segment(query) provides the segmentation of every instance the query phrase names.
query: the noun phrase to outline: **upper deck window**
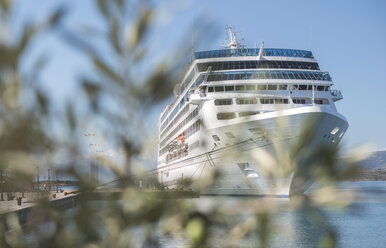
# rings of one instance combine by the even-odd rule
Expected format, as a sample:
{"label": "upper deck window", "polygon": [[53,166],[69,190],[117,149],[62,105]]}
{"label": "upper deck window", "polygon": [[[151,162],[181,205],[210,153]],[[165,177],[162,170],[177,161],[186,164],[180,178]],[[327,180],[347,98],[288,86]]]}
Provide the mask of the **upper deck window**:
{"label": "upper deck window", "polygon": [[227,120],[236,118],[236,114],[233,112],[229,112],[227,113],[218,113],[217,115],[217,119],[220,120]]}
{"label": "upper deck window", "polygon": [[223,92],[224,90],[224,86],[215,86],[214,89],[215,87],[215,92]]}
{"label": "upper deck window", "polygon": [[236,91],[245,91],[245,85],[236,85],[235,88]]}
{"label": "upper deck window", "polygon": [[329,103],[328,99],[315,99],[314,102],[316,104],[329,104]]}
{"label": "upper deck window", "polygon": [[226,92],[249,92],[247,91],[256,92],[269,90],[271,91],[282,90],[286,90],[290,89],[292,91],[300,90],[303,91],[312,91],[313,89],[316,91],[328,91],[330,90],[330,86],[324,85],[302,84],[268,84],[258,84],[242,85],[237,84],[237,85],[214,86],[209,86],[208,88],[208,92],[213,92],[215,91],[214,87],[218,87],[218,92],[223,92],[223,88],[224,88]]}
{"label": "upper deck window", "polygon": [[287,84],[282,84],[278,85],[278,90],[287,90],[288,86]]}
{"label": "upper deck window", "polygon": [[167,115],[168,113],[167,109],[162,115],[161,118],[161,122],[163,122],[163,121]]}
{"label": "upper deck window", "polygon": [[271,70],[267,71],[254,71],[232,72],[212,72],[208,77],[207,81],[216,81],[237,80],[260,79],[290,79],[307,80],[311,80],[330,81],[332,80],[330,76],[324,72],[318,71],[282,71]]}
{"label": "upper deck window", "polygon": [[[228,57],[251,56],[258,56],[261,48],[243,48],[241,49],[227,49],[207,51],[195,52],[194,57],[196,59],[212,58],[223,57]],[[264,48],[263,51],[263,56],[278,56],[293,57],[314,58],[311,51],[300,50],[288,49],[280,49]]]}
{"label": "upper deck window", "polygon": [[239,113],[239,117],[243,117],[247,116],[256,115],[260,113],[256,111],[249,111],[247,112],[241,112]]}
{"label": "upper deck window", "polygon": [[186,88],[193,78],[195,74],[195,70],[192,70],[188,76],[182,83],[180,89],[180,94],[182,94]]}
{"label": "upper deck window", "polygon": [[306,102],[309,102],[305,99],[294,99],[292,100],[294,104],[306,104]]}
{"label": "upper deck window", "polygon": [[299,90],[307,90],[307,85],[299,85]]}
{"label": "upper deck window", "polygon": [[288,102],[289,104],[288,99],[276,98],[278,99],[274,99],[276,105],[277,104],[288,104]]}
{"label": "upper deck window", "polygon": [[217,99],[214,101],[215,105],[232,105],[232,99]]}
{"label": "upper deck window", "polygon": [[260,99],[261,104],[273,104],[274,103],[274,99]]}
{"label": "upper deck window", "polygon": [[278,98],[261,98],[260,100],[261,104],[287,104],[289,103],[288,99]]}
{"label": "upper deck window", "polygon": [[256,86],[254,84],[252,85],[246,85],[246,91],[255,91],[256,90]]}
{"label": "upper deck window", "polygon": [[277,85],[275,84],[268,84],[268,90],[277,90]]}
{"label": "upper deck window", "polygon": [[236,99],[236,103],[241,105],[250,104],[257,104],[257,102],[256,98],[243,98],[239,99]]}
{"label": "upper deck window", "polygon": [[317,91],[324,91],[324,87],[326,86],[317,86]]}
{"label": "upper deck window", "polygon": [[234,91],[235,86],[231,85],[233,86],[225,86],[225,91]]}

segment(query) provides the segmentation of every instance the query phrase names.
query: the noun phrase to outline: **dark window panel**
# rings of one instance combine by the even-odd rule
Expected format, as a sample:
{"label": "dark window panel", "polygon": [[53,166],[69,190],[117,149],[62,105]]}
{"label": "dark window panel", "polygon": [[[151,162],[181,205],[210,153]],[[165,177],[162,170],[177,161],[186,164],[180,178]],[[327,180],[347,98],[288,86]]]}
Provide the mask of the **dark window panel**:
{"label": "dark window panel", "polygon": [[215,87],[215,92],[223,92],[224,90],[224,86],[215,86],[214,89]]}
{"label": "dark window panel", "polygon": [[275,84],[268,84],[268,90],[277,90],[277,85]]}
{"label": "dark window panel", "polygon": [[215,105],[232,105],[232,99],[217,99],[214,101]]}
{"label": "dark window panel", "polygon": [[218,113],[217,115],[217,119],[220,120],[225,120],[232,119],[236,118],[236,114],[233,112],[229,113]]}
{"label": "dark window panel", "polygon": [[279,86],[278,84],[278,89],[281,90],[287,90],[287,85],[285,84],[280,84]]}
{"label": "dark window panel", "polygon": [[236,85],[235,87],[236,91],[245,91],[245,85]]}
{"label": "dark window panel", "polygon": [[256,90],[255,85],[246,85],[246,90],[249,91],[255,91]]}
{"label": "dark window panel", "polygon": [[233,85],[231,86],[225,86],[225,91],[234,91],[234,86]]}

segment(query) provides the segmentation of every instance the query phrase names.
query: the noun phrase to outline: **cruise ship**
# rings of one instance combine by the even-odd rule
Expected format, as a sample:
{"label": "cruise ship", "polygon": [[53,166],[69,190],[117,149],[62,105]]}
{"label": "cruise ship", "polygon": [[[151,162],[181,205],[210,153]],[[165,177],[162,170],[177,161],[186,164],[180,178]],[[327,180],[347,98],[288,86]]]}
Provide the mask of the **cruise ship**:
{"label": "cruise ship", "polygon": [[[236,33],[228,25],[227,29],[227,42],[222,50],[215,50],[194,52],[192,60],[181,83],[174,88],[175,97],[172,103],[165,107],[159,117],[159,142],[156,174],[159,182],[167,188],[178,188],[183,180],[193,182],[187,187],[205,194],[245,194],[268,195],[288,195],[299,192],[304,192],[313,182],[294,183],[302,168],[289,165],[285,158],[290,158],[290,147],[298,143],[305,135],[305,129],[312,130],[312,137],[307,144],[311,147],[335,145],[339,143],[348,127],[348,122],[336,109],[335,102],[343,99],[341,91],[332,89],[334,84],[331,77],[327,71],[321,70],[311,51],[292,49],[264,48],[264,42],[257,48],[245,48],[237,39]],[[211,175],[215,180],[208,185],[206,178]],[[276,159],[283,155],[284,159]],[[215,171],[217,176],[212,176]]]}

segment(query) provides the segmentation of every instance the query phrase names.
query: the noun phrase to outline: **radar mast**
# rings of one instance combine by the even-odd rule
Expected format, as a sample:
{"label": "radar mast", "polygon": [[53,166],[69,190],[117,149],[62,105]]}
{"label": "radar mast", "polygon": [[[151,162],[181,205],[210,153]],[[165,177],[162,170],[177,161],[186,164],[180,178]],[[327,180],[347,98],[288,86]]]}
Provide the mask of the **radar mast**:
{"label": "radar mast", "polygon": [[[221,45],[225,47],[226,48],[235,49],[242,48],[246,46],[237,41],[236,31],[233,31],[233,29],[230,25],[226,25],[226,29],[227,33],[226,42],[228,43]],[[245,39],[241,39],[242,42]]]}

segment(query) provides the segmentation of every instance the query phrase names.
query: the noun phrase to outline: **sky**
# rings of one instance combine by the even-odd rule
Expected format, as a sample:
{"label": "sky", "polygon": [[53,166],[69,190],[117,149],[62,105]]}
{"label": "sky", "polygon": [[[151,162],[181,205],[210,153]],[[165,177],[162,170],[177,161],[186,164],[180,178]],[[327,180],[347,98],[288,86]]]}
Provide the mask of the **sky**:
{"label": "sky", "polygon": [[[176,0],[174,1],[153,1],[158,7],[156,27],[152,42],[153,52],[158,55],[173,50],[184,37],[193,34],[193,40],[199,32],[200,24],[203,19],[212,26],[208,35],[209,39],[193,46],[196,51],[203,50],[220,49],[225,40],[225,25],[229,24],[237,28],[239,38],[244,38],[243,43],[248,47],[255,47],[255,43],[264,40],[266,48],[289,48],[311,50],[318,61],[321,69],[329,72],[335,84],[334,88],[342,91],[344,99],[336,103],[338,111],[346,117],[350,125],[342,142],[345,148],[350,149],[365,143],[372,143],[375,149],[386,149],[386,64],[385,60],[386,56],[386,1],[376,0],[363,1],[355,0],[334,1],[326,0],[319,1],[299,0],[288,1],[284,0],[250,1],[206,0],[192,1]],[[54,96],[59,107],[65,100],[81,101],[75,93],[78,89],[77,81],[83,72],[93,72],[87,60],[75,50],[60,40],[59,35],[51,34],[42,36],[40,41],[28,55],[31,59],[43,51],[50,55],[50,62],[43,72],[42,79],[47,91]],[[98,24],[100,18],[91,0],[78,1],[74,0],[51,1],[47,0],[19,0],[16,11],[15,24],[41,19],[57,7],[63,5],[70,7],[70,12],[66,19],[66,26],[76,29],[81,24]],[[157,138],[159,112],[166,105],[166,101],[153,109],[147,124]],[[149,67],[153,62],[149,61]]]}

